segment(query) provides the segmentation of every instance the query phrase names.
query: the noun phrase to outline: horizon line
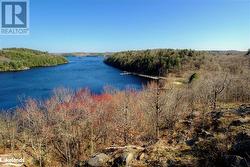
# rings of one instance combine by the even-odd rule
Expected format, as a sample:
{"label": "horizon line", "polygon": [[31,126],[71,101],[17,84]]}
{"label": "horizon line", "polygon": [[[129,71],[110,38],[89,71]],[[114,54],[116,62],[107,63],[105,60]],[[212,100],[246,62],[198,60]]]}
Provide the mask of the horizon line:
{"label": "horizon line", "polygon": [[[182,50],[185,49],[199,51],[216,51],[227,52],[231,51],[242,52],[246,52],[249,50],[247,49],[201,49],[185,48],[166,48],[156,48],[158,47],[152,48],[138,48],[126,49],[122,49],[114,51],[78,51],[50,51],[42,49],[37,48],[21,47],[6,47],[4,48],[0,47],[0,50],[10,48],[24,48],[29,49],[42,51],[54,54],[58,54],[71,53],[113,53],[117,52],[134,51],[138,51],[149,50],[166,49]],[[249,48],[250,50],[250,47]]]}

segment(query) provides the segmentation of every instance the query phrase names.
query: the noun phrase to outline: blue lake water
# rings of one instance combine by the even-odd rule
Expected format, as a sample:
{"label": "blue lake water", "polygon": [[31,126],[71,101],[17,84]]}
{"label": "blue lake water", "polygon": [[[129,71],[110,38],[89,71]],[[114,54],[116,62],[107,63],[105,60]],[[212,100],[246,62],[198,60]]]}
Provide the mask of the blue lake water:
{"label": "blue lake water", "polygon": [[67,64],[53,67],[39,68],[35,68],[30,70],[18,72],[4,72],[0,73],[0,109],[9,109],[15,107],[19,105],[29,97],[39,99],[45,99],[51,96],[52,93],[55,88],[62,87],[69,88],[75,90],[88,87],[93,93],[103,93],[103,86],[111,86],[117,89],[121,90],[131,87],[137,89],[141,89],[143,84],[147,84],[145,79],[139,77],[128,75],[120,75],[121,71],[105,64],[103,62],[104,57],[101,56],[79,57],[68,56],[69,63]]}

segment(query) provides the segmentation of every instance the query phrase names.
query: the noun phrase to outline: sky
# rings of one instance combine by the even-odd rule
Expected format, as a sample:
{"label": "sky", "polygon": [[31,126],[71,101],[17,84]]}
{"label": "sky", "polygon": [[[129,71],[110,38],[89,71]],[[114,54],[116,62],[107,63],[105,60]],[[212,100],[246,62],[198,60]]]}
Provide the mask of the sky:
{"label": "sky", "polygon": [[0,48],[13,47],[22,47],[42,50],[52,52],[99,52],[128,50],[158,48],[184,48],[202,50],[247,50],[250,46],[250,0],[30,0],[30,34],[26,36],[0,36]]}

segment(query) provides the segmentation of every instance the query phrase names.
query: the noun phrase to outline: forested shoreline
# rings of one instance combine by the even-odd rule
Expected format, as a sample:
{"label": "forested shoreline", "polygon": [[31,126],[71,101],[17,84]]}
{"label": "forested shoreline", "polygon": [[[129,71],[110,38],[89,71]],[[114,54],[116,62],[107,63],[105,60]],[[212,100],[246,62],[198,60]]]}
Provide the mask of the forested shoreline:
{"label": "forested shoreline", "polygon": [[107,57],[104,62],[107,64],[126,71],[149,75],[158,76],[163,76],[169,72],[173,70],[177,70],[183,66],[181,65],[188,62],[186,61],[190,61],[198,59],[202,59],[203,52],[185,49],[181,50],[167,49],[155,49],[151,50],[131,51],[118,52]]}
{"label": "forested shoreline", "polygon": [[16,71],[25,70],[36,67],[42,67],[53,66],[68,63],[67,59],[61,56],[56,56],[52,55],[47,52],[43,52],[41,51],[23,48],[5,48],[1,50],[0,51],[0,71],[4,72],[5,71]]}

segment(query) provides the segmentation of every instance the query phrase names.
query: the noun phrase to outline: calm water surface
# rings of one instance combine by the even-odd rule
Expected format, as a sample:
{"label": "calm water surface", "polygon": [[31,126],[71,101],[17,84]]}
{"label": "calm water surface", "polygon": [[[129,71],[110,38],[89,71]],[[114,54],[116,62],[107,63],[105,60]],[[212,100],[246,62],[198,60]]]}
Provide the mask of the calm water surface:
{"label": "calm water surface", "polygon": [[104,57],[100,56],[93,57],[78,57],[68,56],[69,63],[67,64],[54,67],[40,68],[35,68],[30,70],[18,72],[8,72],[0,73],[0,109],[9,109],[17,106],[21,104],[26,99],[30,97],[40,99],[45,99],[49,97],[52,93],[54,88],[62,87],[69,88],[75,90],[82,88],[88,87],[93,93],[101,93],[104,86],[111,86],[118,89],[122,90],[131,87],[137,89],[141,89],[143,84],[146,84],[146,80],[135,76],[125,75],[120,75],[121,71],[112,67],[106,65],[103,62]]}

